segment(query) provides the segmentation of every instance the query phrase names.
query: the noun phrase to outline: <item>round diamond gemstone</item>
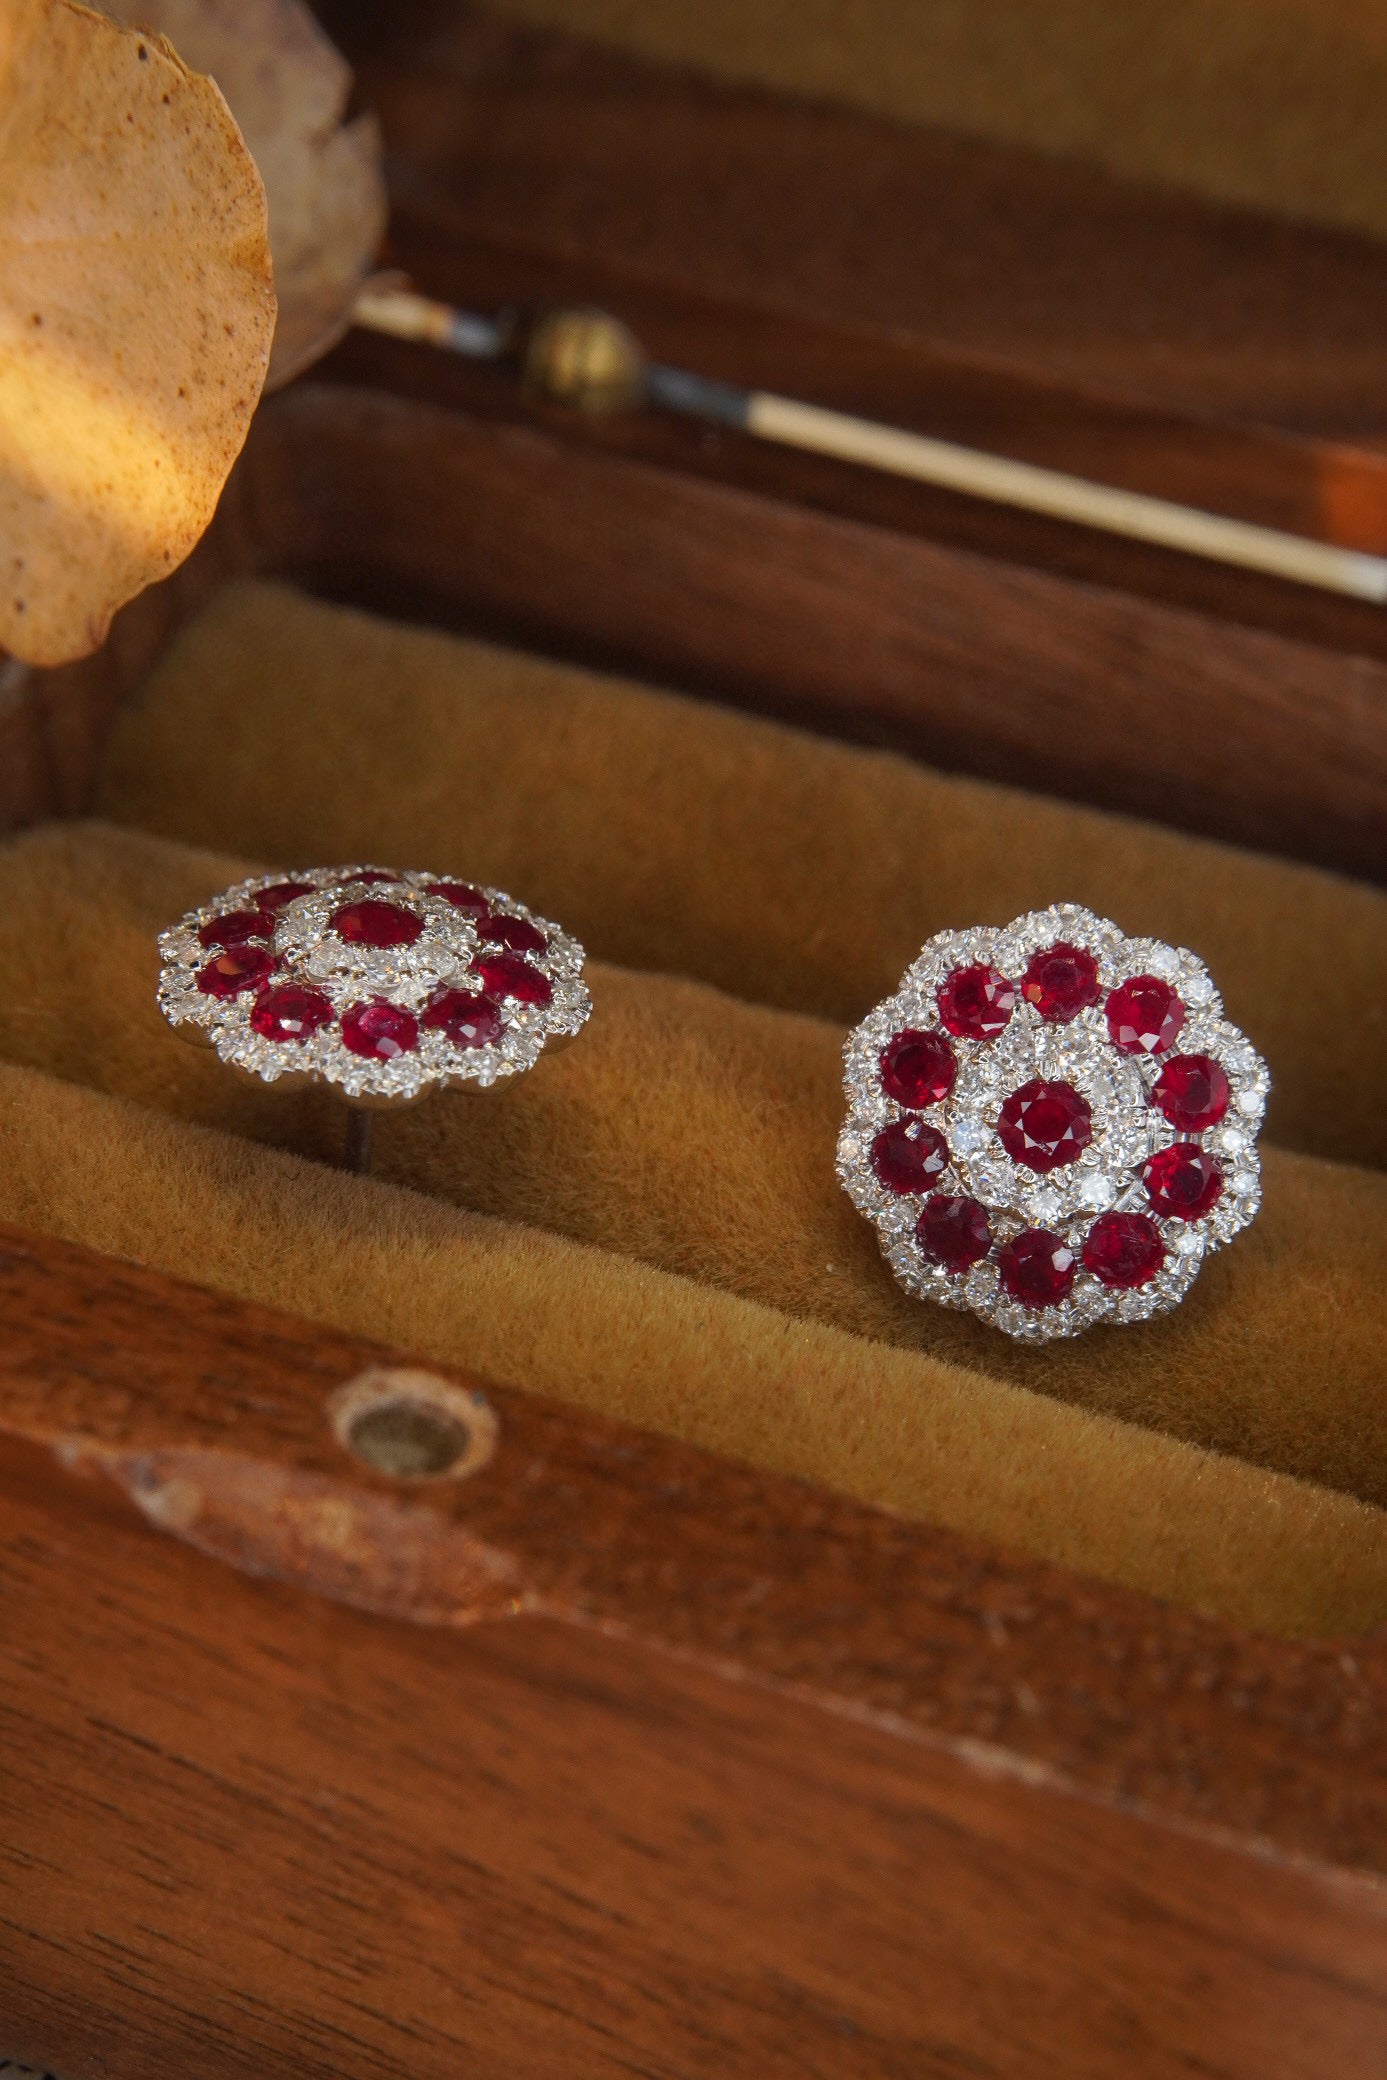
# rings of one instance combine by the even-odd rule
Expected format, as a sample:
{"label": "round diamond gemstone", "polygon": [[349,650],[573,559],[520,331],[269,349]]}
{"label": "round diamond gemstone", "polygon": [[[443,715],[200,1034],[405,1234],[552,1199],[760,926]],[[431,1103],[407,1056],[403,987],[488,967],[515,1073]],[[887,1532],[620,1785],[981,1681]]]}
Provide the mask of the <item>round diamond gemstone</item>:
{"label": "round diamond gemstone", "polygon": [[250,1025],[261,1037],[276,1042],[303,1042],[332,1021],[334,1015],[332,1003],[322,992],[291,983],[265,989],[260,992],[250,1014]]}
{"label": "round diamond gemstone", "polygon": [[354,884],[359,885],[399,882],[402,878],[397,872],[386,870],[367,869],[353,873],[350,878]]}
{"label": "round diamond gemstone", "polygon": [[477,919],[477,934],[490,944],[518,953],[542,953],[547,945],[547,936],[527,920],[509,915],[486,913]]}
{"label": "round diamond gemstone", "polygon": [[479,915],[487,911],[489,907],[487,898],[481,890],[472,885],[453,881],[439,881],[429,884],[428,893],[447,901],[457,909]]}
{"label": "round diamond gemstone", "polygon": [[1231,1092],[1227,1075],[1216,1060],[1206,1055],[1176,1055],[1165,1063],[1151,1092],[1151,1102],[1174,1127],[1183,1132],[1199,1132],[1218,1123],[1225,1116],[1230,1102]]}
{"label": "round diamond gemstone", "polygon": [[974,1198],[933,1193],[925,1202],[916,1225],[916,1234],[922,1254],[931,1262],[952,1273],[963,1272],[986,1256],[991,1244],[991,1229],[985,1209]]}
{"label": "round diamond gemstone", "polygon": [[413,945],[423,932],[423,920],[412,911],[389,901],[369,898],[337,908],[330,918],[331,928],[346,942],[378,948]]}
{"label": "round diamond gemstone", "polygon": [[948,1150],[942,1134],[920,1118],[904,1118],[892,1122],[876,1134],[871,1147],[871,1164],[876,1177],[887,1190],[899,1195],[926,1193],[948,1163]]}
{"label": "round diamond gemstone", "polygon": [[1064,1300],[1072,1289],[1075,1273],[1075,1258],[1071,1247],[1061,1236],[1044,1229],[1027,1229],[1019,1233],[1004,1245],[998,1256],[998,1272],[1001,1285],[1010,1298],[1029,1308],[1035,1309],[1053,1306]]}
{"label": "round diamond gemstone", "polygon": [[364,1058],[380,1061],[393,1060],[414,1050],[418,1040],[418,1024],[413,1015],[404,1009],[385,1002],[356,1004],[344,1014],[341,1023],[343,1044],[354,1054]]}
{"label": "round diamond gemstone", "polygon": [[1065,942],[1057,943],[1032,955],[1022,982],[1022,994],[1047,1022],[1068,1023],[1087,1007],[1096,1003],[1100,994],[1096,959],[1087,950]]}
{"label": "round diamond gemstone", "polygon": [[928,1106],[943,1099],[953,1087],[957,1072],[956,1058],[946,1037],[934,1030],[906,1029],[894,1035],[880,1056],[880,1078],[883,1092],[895,1102],[913,1108]]}
{"label": "round diamond gemstone", "polygon": [[986,1148],[991,1138],[991,1130],[982,1119],[966,1115],[952,1122],[949,1131],[951,1145],[960,1155],[969,1156],[977,1154]]}
{"label": "round diamond gemstone", "polygon": [[197,937],[205,948],[227,948],[241,946],[250,941],[273,939],[276,921],[271,910],[262,907],[225,913],[199,927]]}
{"label": "round diamond gemstone", "polygon": [[956,1037],[977,1040],[990,1040],[1002,1032],[1010,1021],[1017,999],[1016,987],[1007,977],[991,966],[982,963],[954,969],[938,989],[937,995],[941,1019],[947,1030]]}
{"label": "round diamond gemstone", "polygon": [[1117,1288],[1137,1288],[1149,1282],[1159,1271],[1165,1259],[1164,1244],[1154,1222],[1142,1214],[1109,1212],[1094,1222],[1082,1246],[1082,1259],[1086,1268],[1106,1286]]}
{"label": "round diamond gemstone", "polygon": [[1067,1082],[1034,1078],[1012,1093],[1003,1103],[997,1125],[998,1136],[1013,1161],[1043,1174],[1075,1162],[1092,1138],[1091,1110],[1086,1100]]}
{"label": "round diamond gemstone", "polygon": [[446,988],[434,996],[424,1014],[422,1022],[426,1027],[441,1030],[453,1045],[465,1049],[486,1047],[499,1040],[504,1030],[504,1023],[498,1006],[485,994]]}
{"label": "round diamond gemstone", "polygon": [[481,982],[485,991],[493,996],[508,998],[529,1005],[548,1005],[552,999],[553,989],[548,978],[521,956],[503,952],[480,957],[473,962],[473,971]]}
{"label": "round diamond gemstone", "polygon": [[313,892],[313,883],[285,880],[256,891],[255,902],[274,911],[282,908],[298,897]]}
{"label": "round diamond gemstone", "polygon": [[1194,1144],[1175,1142],[1153,1154],[1143,1166],[1142,1178],[1152,1210],[1165,1217],[1189,1221],[1199,1219],[1210,1211],[1219,1199],[1223,1186],[1222,1174],[1213,1156]]}
{"label": "round diamond gemstone", "polygon": [[1082,1176],[1078,1182],[1075,1195],[1079,1205],[1093,1211],[1101,1211],[1112,1205],[1117,1196],[1117,1187],[1111,1177],[1099,1169]]}
{"label": "round diamond gemstone", "polygon": [[1185,1009],[1178,994],[1168,982],[1154,975],[1138,975],[1111,991],[1106,1008],[1107,1027],[1113,1044],[1120,1052],[1131,1054],[1158,1054],[1172,1046],[1185,1022]]}
{"label": "round diamond gemstone", "polygon": [[223,950],[201,968],[197,976],[197,987],[200,992],[215,998],[228,999],[256,987],[268,978],[275,965],[274,956],[263,946],[248,944]]}

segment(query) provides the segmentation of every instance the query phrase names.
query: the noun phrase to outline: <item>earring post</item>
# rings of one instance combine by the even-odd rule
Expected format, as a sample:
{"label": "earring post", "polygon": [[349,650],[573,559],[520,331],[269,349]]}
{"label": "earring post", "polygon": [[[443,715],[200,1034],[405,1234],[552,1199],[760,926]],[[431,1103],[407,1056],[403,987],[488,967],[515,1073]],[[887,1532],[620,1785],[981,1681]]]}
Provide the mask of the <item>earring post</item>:
{"label": "earring post", "polygon": [[371,1112],[354,1106],[348,1108],[342,1167],[357,1174],[370,1174],[372,1159],[374,1118]]}

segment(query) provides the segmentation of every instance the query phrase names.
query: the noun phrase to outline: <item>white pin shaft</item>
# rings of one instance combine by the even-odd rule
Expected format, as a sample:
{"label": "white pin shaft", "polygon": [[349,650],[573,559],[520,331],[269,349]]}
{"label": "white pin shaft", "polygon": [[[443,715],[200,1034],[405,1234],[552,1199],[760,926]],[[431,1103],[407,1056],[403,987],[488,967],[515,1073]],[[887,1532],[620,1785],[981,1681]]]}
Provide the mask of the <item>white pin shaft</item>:
{"label": "white pin shaft", "polygon": [[1387,602],[1387,559],[1199,510],[1147,495],[1112,487],[765,392],[750,392],[747,401],[746,429],[771,441],[817,452],[1010,506],[1379,603]]}
{"label": "white pin shaft", "polygon": [[397,287],[378,287],[368,284],[359,294],[353,312],[354,323],[398,338],[441,346],[471,358],[490,358],[500,350],[501,334],[499,326],[492,321]]}

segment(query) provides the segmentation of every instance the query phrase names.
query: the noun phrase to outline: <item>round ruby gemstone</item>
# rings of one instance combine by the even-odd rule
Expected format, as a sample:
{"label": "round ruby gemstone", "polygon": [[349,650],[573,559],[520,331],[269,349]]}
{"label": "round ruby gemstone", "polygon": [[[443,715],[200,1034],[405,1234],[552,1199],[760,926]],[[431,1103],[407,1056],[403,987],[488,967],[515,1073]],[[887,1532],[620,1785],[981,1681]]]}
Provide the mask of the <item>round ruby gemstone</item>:
{"label": "round ruby gemstone", "polygon": [[1012,1160],[1042,1174],[1073,1163],[1092,1139],[1091,1110],[1086,1100],[1069,1083],[1035,1078],[1009,1095],[1001,1108],[997,1125],[998,1136]]}
{"label": "round ruby gemstone", "polygon": [[1002,1287],[1011,1298],[1029,1308],[1036,1309],[1057,1304],[1071,1292],[1075,1274],[1074,1252],[1062,1237],[1042,1229],[1029,1229],[1021,1232],[1004,1245],[998,1256],[998,1275]]}
{"label": "round ruby gemstone", "polygon": [[257,908],[222,914],[200,927],[197,936],[204,947],[236,947],[258,939],[272,939],[276,921],[270,909]]}
{"label": "round ruby gemstone", "polygon": [[1033,954],[1022,982],[1022,994],[1047,1022],[1068,1023],[1081,1011],[1097,1002],[1099,995],[1097,962],[1087,950],[1063,941]]}
{"label": "round ruby gemstone", "polygon": [[548,1005],[552,999],[553,988],[548,978],[521,956],[504,952],[480,956],[471,965],[487,992],[494,996],[505,997],[530,1005]]}
{"label": "round ruby gemstone", "polygon": [[955,1056],[947,1039],[937,1031],[908,1029],[895,1034],[882,1052],[879,1063],[881,1084],[886,1095],[897,1103],[914,1108],[926,1106],[944,1098],[953,1086],[957,1071]]}
{"label": "round ruby gemstone", "polygon": [[1144,1215],[1115,1212],[1102,1215],[1092,1225],[1081,1249],[1084,1266],[1106,1286],[1120,1288],[1136,1288],[1148,1283],[1160,1270],[1165,1258],[1165,1248],[1155,1224]]}
{"label": "round ruby gemstone", "polygon": [[975,1199],[935,1193],[926,1200],[916,1225],[916,1235],[923,1255],[931,1262],[950,1272],[963,1272],[986,1256],[991,1244],[991,1231],[986,1211]]}
{"label": "round ruby gemstone", "polygon": [[872,1144],[871,1163],[877,1178],[891,1192],[902,1195],[926,1192],[943,1171],[948,1161],[948,1148],[942,1135],[925,1121],[912,1117],[894,1121],[878,1132]]}
{"label": "round ruby gemstone", "polygon": [[333,1020],[333,1007],[329,999],[318,991],[294,983],[261,990],[250,1014],[250,1025],[260,1036],[275,1042],[303,1042]]}
{"label": "round ruby gemstone", "polygon": [[450,881],[439,881],[430,884],[427,892],[448,902],[460,910],[480,914],[488,911],[488,902],[484,893],[473,885]]}
{"label": "round ruby gemstone", "polygon": [[1152,1090],[1151,1102],[1174,1127],[1183,1132],[1198,1132],[1218,1123],[1227,1112],[1231,1094],[1227,1076],[1217,1061],[1206,1055],[1179,1055],[1171,1058],[1163,1067]]}
{"label": "round ruby gemstone", "polygon": [[948,1031],[957,1037],[978,1040],[990,1040],[1002,1032],[1010,1021],[1017,999],[1016,986],[997,970],[985,963],[954,969],[939,988],[937,994],[941,1018]]}
{"label": "round ruby gemstone", "polygon": [[490,943],[518,953],[541,953],[547,945],[547,936],[527,920],[509,915],[486,913],[477,919],[477,930],[480,937]]}
{"label": "round ruby gemstone", "polygon": [[266,948],[252,944],[225,949],[202,967],[197,977],[197,988],[203,993],[218,998],[231,998],[264,982],[276,966],[274,957]]}
{"label": "round ruby gemstone", "polygon": [[1161,1053],[1173,1044],[1185,1022],[1185,1009],[1176,991],[1163,979],[1149,975],[1140,975],[1129,980],[1112,991],[1107,1000],[1106,1017],[1110,1037],[1114,1046],[1123,1053]]}
{"label": "round ruby gemstone", "polygon": [[466,1049],[483,1047],[496,1043],[505,1028],[498,1006],[487,995],[446,988],[436,994],[423,1015],[423,1025],[440,1030],[455,1046]]}
{"label": "round ruby gemstone", "polygon": [[343,1043],[354,1054],[368,1059],[391,1060],[412,1051],[418,1042],[418,1024],[413,1015],[405,1010],[384,1002],[355,1004],[342,1018],[341,1027]]}
{"label": "round ruby gemstone", "polygon": [[300,896],[313,892],[313,884],[302,881],[285,881],[273,884],[258,891],[255,899],[258,904],[273,910],[278,910]]}
{"label": "round ruby gemstone", "polygon": [[412,911],[389,901],[368,898],[339,908],[333,912],[330,922],[333,930],[346,942],[378,948],[413,945],[423,932],[423,920]]}
{"label": "round ruby gemstone", "polygon": [[1198,1219],[1209,1212],[1219,1199],[1223,1186],[1222,1175],[1214,1158],[1195,1144],[1176,1142],[1157,1152],[1146,1161],[1142,1173],[1142,1178],[1152,1210],[1164,1216],[1189,1221]]}

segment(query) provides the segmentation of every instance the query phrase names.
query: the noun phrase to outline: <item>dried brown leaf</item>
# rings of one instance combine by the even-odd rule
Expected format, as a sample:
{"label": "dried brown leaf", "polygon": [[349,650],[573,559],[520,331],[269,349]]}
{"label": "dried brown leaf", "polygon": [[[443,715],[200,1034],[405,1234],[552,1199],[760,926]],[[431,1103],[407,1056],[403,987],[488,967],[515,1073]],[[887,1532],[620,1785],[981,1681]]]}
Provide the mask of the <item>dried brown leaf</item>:
{"label": "dried brown leaf", "polygon": [[264,380],[275,310],[261,182],[220,93],[156,39],[124,29],[71,0],[0,0],[0,644],[30,663],[57,663],[97,648],[118,605],[181,562],[205,528],[246,432]]}
{"label": "dried brown leaf", "polygon": [[279,312],[268,386],[277,387],[327,351],[350,323],[355,298],[382,242],[387,209],[378,126],[369,115],[341,123],[353,80],[350,69],[300,0],[126,0],[126,7],[168,38],[188,63],[214,77],[225,95],[265,182]]}

